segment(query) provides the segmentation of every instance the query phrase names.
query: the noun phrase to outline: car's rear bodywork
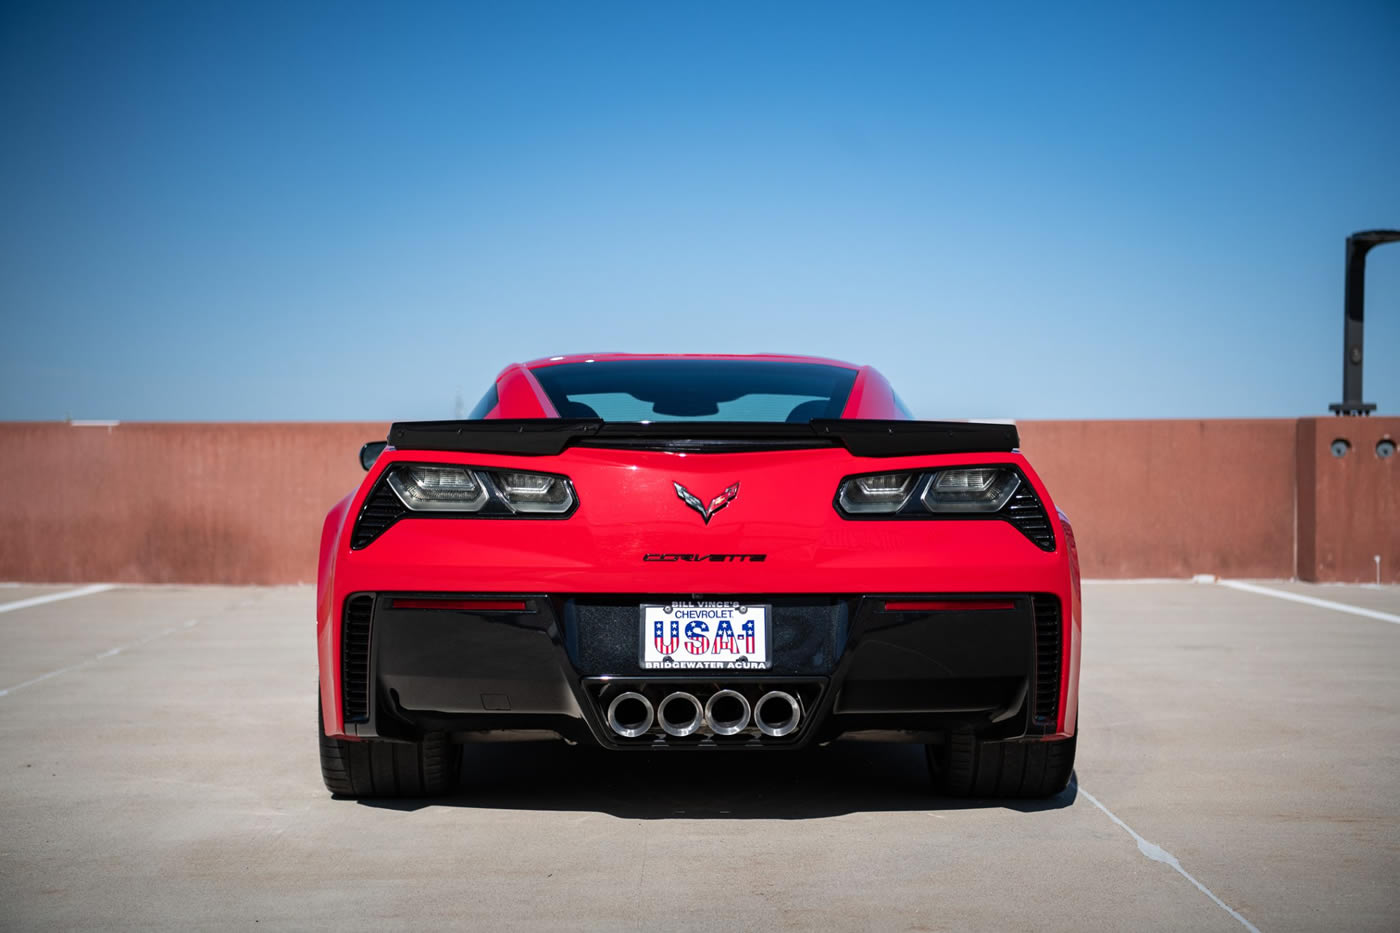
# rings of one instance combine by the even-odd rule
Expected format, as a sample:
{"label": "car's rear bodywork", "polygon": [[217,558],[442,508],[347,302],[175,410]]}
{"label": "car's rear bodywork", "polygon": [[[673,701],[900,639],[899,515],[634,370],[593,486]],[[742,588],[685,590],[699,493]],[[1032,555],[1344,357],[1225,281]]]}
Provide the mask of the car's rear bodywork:
{"label": "car's rear bodywork", "polygon": [[[363,484],[328,514],[322,536],[317,612],[323,730],[332,739],[415,741],[430,731],[461,741],[547,736],[619,749],[795,748],[844,736],[935,743],[955,729],[984,740],[1050,741],[1075,734],[1080,627],[1077,560],[1072,530],[1018,447],[1013,426],[911,421],[884,379],[872,369],[792,357],[599,357],[558,357],[506,368],[471,421],[396,425]],[[674,369],[691,360],[824,366],[851,373],[824,411],[816,398],[785,421],[617,421],[591,418],[589,384],[566,397],[546,368],[643,361]],[[493,499],[477,513],[414,510],[402,477],[439,477],[438,467],[467,467]],[[930,512],[919,504],[943,476],[1001,477],[1008,498],[995,512]],[[700,668],[740,618],[757,619],[769,643],[762,667]],[[512,512],[503,489],[523,472],[557,477],[553,512]],[[866,486],[893,502],[899,483],[909,496],[898,512],[862,512]],[[666,397],[656,410],[712,413],[713,404]],[[843,481],[874,474],[918,477],[843,486]],[[651,715],[674,693],[696,698],[669,706],[669,718]],[[721,619],[676,631],[676,618]],[[742,728],[728,729],[746,705]],[[750,715],[762,701],[769,717]]]}

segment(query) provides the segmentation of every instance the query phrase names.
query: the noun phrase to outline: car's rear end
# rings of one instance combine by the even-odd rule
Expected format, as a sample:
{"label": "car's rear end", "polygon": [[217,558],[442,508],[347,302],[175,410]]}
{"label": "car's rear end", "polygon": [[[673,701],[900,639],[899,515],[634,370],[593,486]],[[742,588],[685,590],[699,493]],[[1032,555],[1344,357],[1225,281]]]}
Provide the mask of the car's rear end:
{"label": "car's rear end", "polygon": [[[1017,445],[1014,427],[849,418],[855,379],[815,369],[796,378],[782,366],[762,376],[692,370],[683,376],[559,371],[534,380],[553,409],[540,418],[397,425],[361,488],[327,517],[319,596],[323,747],[333,750],[328,785],[351,794],[441,790],[411,776],[462,741],[550,737],[622,750],[789,750],[842,737],[927,743],[943,787],[949,791],[1042,794],[1064,786],[1075,728],[1079,609],[1072,535]],[[649,423],[588,417],[620,393],[664,416]],[[768,420],[703,420],[737,402]]]}

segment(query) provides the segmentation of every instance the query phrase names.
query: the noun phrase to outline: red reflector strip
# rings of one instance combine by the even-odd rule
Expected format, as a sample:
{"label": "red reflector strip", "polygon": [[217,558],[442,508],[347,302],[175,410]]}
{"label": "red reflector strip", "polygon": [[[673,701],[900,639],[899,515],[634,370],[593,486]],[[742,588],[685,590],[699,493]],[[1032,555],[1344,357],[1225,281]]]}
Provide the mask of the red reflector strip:
{"label": "red reflector strip", "polygon": [[1011,610],[1015,608],[1015,602],[1008,600],[943,600],[939,601],[885,601],[885,612],[911,611],[968,611]]}
{"label": "red reflector strip", "polygon": [[392,609],[418,609],[472,611],[525,611],[527,607],[525,601],[479,600],[426,599],[393,599],[391,605]]}

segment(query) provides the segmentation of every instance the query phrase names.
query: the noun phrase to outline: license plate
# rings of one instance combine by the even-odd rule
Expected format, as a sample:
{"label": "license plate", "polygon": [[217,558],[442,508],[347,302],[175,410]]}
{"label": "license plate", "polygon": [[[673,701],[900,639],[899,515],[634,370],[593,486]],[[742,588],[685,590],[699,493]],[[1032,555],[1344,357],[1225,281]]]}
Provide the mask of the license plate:
{"label": "license plate", "polygon": [[771,667],[770,644],[770,606],[715,601],[679,602],[664,604],[650,604],[641,606],[641,666],[645,669],[765,669]]}

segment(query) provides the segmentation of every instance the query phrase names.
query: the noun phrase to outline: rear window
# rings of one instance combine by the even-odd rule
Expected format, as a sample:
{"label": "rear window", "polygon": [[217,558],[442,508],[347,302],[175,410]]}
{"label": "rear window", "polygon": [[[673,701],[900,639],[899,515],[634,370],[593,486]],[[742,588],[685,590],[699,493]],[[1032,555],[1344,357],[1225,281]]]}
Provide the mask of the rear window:
{"label": "rear window", "polygon": [[805,422],[815,418],[839,418],[856,377],[855,369],[811,363],[714,360],[628,360],[559,364],[530,370],[563,418],[595,417],[618,422],[693,420],[756,422]]}

